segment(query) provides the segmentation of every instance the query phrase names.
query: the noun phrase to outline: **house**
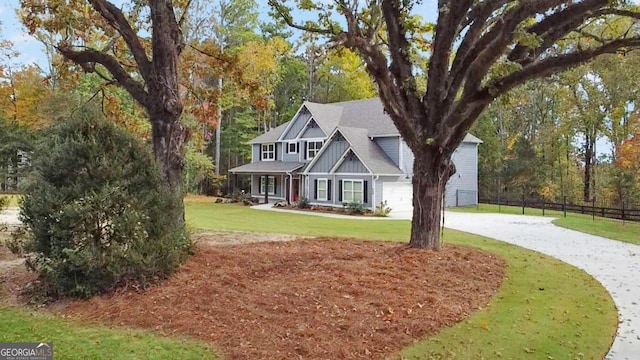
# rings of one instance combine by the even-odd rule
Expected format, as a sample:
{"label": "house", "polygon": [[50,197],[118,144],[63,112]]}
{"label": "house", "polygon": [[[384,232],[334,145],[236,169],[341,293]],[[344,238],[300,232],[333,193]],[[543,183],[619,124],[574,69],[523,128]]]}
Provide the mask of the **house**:
{"label": "house", "polygon": [[[264,197],[266,191],[269,199],[278,199],[293,203],[304,197],[313,205],[341,206],[345,203],[358,202],[371,209],[385,200],[393,211],[410,211],[412,207],[412,189],[413,153],[402,139],[391,119],[385,112],[379,98],[327,104],[304,102],[292,120],[250,141],[252,148],[252,159],[251,163],[228,170],[232,176],[250,176],[251,196]],[[477,147],[481,140],[468,134],[452,156],[458,172],[446,184],[445,207],[472,205],[477,204]]]}

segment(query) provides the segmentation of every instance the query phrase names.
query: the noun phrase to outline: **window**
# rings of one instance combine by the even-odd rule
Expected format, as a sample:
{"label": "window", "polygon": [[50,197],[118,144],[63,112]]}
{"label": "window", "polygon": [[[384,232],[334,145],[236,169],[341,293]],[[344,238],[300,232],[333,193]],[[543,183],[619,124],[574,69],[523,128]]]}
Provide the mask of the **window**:
{"label": "window", "polygon": [[[275,177],[273,176],[267,176],[267,186],[268,194],[271,195],[275,195]],[[260,175],[259,179],[260,189],[260,194],[264,194],[265,192],[265,184],[264,177]]]}
{"label": "window", "polygon": [[276,149],[275,151],[276,145],[273,143],[269,144],[262,144],[261,159],[263,161],[274,161],[276,156],[275,157]]}
{"label": "window", "polygon": [[324,201],[328,200],[328,180],[326,179],[318,179],[317,182],[316,195],[316,199]]}
{"label": "window", "polygon": [[318,153],[321,148],[323,144],[323,141],[311,141],[307,142],[307,150],[306,159],[313,159],[317,153]]}
{"label": "window", "polygon": [[287,144],[287,153],[290,154],[294,154],[298,153],[298,143],[296,142],[292,142]]}
{"label": "window", "polygon": [[342,201],[346,203],[363,203],[363,180],[342,180]]}

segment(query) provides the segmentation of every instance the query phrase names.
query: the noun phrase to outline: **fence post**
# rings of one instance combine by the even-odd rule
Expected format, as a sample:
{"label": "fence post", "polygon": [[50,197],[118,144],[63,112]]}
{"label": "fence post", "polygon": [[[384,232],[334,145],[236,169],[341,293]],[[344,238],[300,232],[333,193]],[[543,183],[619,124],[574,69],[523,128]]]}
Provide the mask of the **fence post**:
{"label": "fence post", "polygon": [[542,205],[542,215],[544,218],[545,214],[545,202],[543,198]]}
{"label": "fence post", "polygon": [[566,206],[567,196],[564,196],[563,199],[563,204],[562,208],[563,210],[564,216],[566,219],[567,214],[566,213]]}
{"label": "fence post", "polygon": [[523,192],[522,197],[522,213],[524,216],[525,212],[525,196]]}
{"label": "fence post", "polygon": [[595,195],[592,199],[592,220],[596,221],[595,220]]}
{"label": "fence post", "polygon": [[501,200],[500,191],[498,194],[498,202],[497,200],[498,206],[498,210],[500,214],[501,212]]}
{"label": "fence post", "polygon": [[625,224],[625,204],[623,200],[622,205],[622,214],[621,212],[622,217],[623,225]]}

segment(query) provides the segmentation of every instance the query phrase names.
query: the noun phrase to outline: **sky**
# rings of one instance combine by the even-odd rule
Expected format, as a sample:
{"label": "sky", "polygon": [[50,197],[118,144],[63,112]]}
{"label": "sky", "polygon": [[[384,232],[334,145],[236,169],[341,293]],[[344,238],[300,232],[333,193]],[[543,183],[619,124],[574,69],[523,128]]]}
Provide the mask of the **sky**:
{"label": "sky", "polygon": [[[20,53],[20,57],[16,59],[16,63],[25,65],[31,63],[35,63],[46,69],[46,58],[44,54],[43,46],[34,38],[29,35],[24,27],[19,20],[16,11],[20,7],[19,0],[0,0],[0,21],[1,25],[0,40],[8,40],[14,43],[14,49]],[[426,19],[433,21],[435,18],[436,0],[425,0],[420,7],[420,11]],[[260,4],[260,8],[265,10],[265,17],[267,7],[266,0],[255,0]],[[116,4],[120,4],[124,2],[123,0],[111,0]]]}

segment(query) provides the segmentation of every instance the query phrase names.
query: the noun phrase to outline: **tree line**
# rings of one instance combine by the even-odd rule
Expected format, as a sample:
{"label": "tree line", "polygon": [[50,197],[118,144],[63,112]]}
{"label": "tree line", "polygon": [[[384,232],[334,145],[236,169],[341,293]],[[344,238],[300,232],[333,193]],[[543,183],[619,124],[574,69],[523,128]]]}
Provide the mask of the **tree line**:
{"label": "tree line", "polygon": [[[176,194],[191,190],[184,180],[212,179],[210,163],[212,130],[216,128],[215,172],[219,173],[248,159],[246,140],[287,120],[304,99],[326,102],[379,95],[386,111],[415,155],[413,174],[413,214],[410,246],[421,248],[440,249],[441,202],[445,184],[456,169],[450,158],[468,131],[477,123],[477,135],[487,135],[487,150],[492,142],[500,145],[492,154],[493,164],[482,164],[482,181],[498,186],[484,186],[483,191],[517,192],[543,196],[581,192],[582,201],[593,199],[603,188],[597,180],[605,163],[598,158],[597,140],[606,136],[616,149],[610,153],[612,198],[632,190],[628,184],[638,174],[629,155],[636,152],[635,103],[624,95],[607,92],[605,74],[584,65],[601,56],[628,58],[640,45],[638,8],[626,1],[590,0],[500,1],[440,0],[434,10],[435,23],[425,22],[416,10],[422,1],[381,0],[362,2],[355,0],[268,0],[272,20],[258,21],[259,4],[252,0],[188,1],[151,0],[117,6],[106,0],[23,0],[20,16],[28,31],[42,41],[49,53],[49,71],[41,75],[49,92],[37,96],[63,96],[47,103],[52,112],[42,122],[74,108],[69,101],[99,101],[104,113],[150,142],[167,185]],[[43,112],[22,110],[17,105],[22,95],[14,91],[17,71],[9,71],[9,86],[8,122],[19,123],[17,112],[39,118]],[[294,40],[289,28],[305,32]],[[182,176],[198,169],[202,176]],[[176,226],[185,225],[178,215]],[[571,185],[581,178],[582,186]]]}

